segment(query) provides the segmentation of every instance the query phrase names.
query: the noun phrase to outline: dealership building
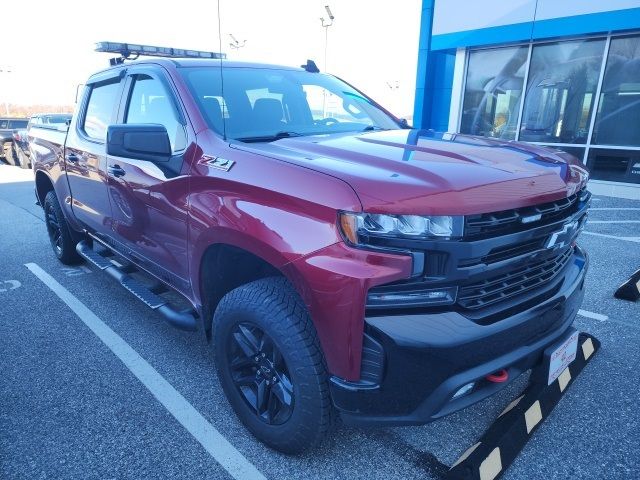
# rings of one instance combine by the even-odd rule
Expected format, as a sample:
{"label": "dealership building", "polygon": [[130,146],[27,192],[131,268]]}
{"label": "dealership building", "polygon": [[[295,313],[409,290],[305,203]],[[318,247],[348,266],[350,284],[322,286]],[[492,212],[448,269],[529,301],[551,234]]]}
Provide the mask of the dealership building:
{"label": "dealership building", "polygon": [[510,140],[518,140],[565,150],[583,160],[590,170],[592,179],[599,192],[640,198],[640,0],[423,0],[414,117],[414,123],[417,127]]}

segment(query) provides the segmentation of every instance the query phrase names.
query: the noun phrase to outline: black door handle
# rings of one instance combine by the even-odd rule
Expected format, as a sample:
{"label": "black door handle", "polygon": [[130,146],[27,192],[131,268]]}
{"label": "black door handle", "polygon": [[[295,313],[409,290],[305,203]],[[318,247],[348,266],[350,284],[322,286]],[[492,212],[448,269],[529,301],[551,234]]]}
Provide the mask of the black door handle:
{"label": "black door handle", "polygon": [[116,165],[107,167],[107,170],[109,174],[115,177],[121,177],[125,175],[126,174],[125,170],[120,167],[120,166],[116,164]]}
{"label": "black door handle", "polygon": [[79,161],[79,157],[74,153],[68,153],[65,158],[66,158],[67,161],[75,163]]}

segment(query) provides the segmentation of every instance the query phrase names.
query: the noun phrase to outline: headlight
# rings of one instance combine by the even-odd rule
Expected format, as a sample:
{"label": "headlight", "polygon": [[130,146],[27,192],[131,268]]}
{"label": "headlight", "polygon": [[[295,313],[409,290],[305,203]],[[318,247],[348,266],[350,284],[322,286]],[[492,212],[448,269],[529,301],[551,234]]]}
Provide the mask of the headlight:
{"label": "headlight", "polygon": [[339,217],[339,224],[344,237],[352,245],[363,245],[362,237],[368,237],[372,236],[379,237],[417,239],[442,239],[463,237],[464,216],[430,216],[408,215],[393,215],[366,213],[340,212]]}

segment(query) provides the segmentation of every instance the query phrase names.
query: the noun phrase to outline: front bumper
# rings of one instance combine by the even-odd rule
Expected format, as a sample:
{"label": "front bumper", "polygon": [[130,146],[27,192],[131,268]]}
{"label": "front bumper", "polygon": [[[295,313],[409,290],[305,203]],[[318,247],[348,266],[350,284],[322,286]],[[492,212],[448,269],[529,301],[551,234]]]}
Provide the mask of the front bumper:
{"label": "front bumper", "polygon": [[[576,316],[584,295],[584,280],[588,265],[586,254],[576,246],[569,264],[549,288],[557,292],[542,302],[508,317],[487,325],[478,324],[454,311],[440,313],[379,316],[365,318],[365,329],[371,354],[368,360],[374,365],[366,371],[374,373],[358,382],[349,382],[333,376],[330,383],[332,398],[345,423],[363,425],[409,425],[424,424],[480,401],[505,387],[522,373],[541,363],[544,350],[567,332]],[[499,369],[507,369],[510,379],[503,383],[491,383],[484,378]],[[469,382],[476,382],[472,392],[454,399],[454,393]]]}

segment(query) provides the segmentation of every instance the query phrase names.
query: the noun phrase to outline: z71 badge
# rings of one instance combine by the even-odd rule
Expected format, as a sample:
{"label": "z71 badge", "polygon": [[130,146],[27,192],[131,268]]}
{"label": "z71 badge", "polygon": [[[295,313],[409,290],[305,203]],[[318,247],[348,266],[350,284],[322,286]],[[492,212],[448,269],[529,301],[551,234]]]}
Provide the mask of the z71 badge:
{"label": "z71 badge", "polygon": [[199,163],[208,165],[209,166],[226,172],[230,170],[236,161],[221,158],[223,157],[214,157],[203,155]]}

